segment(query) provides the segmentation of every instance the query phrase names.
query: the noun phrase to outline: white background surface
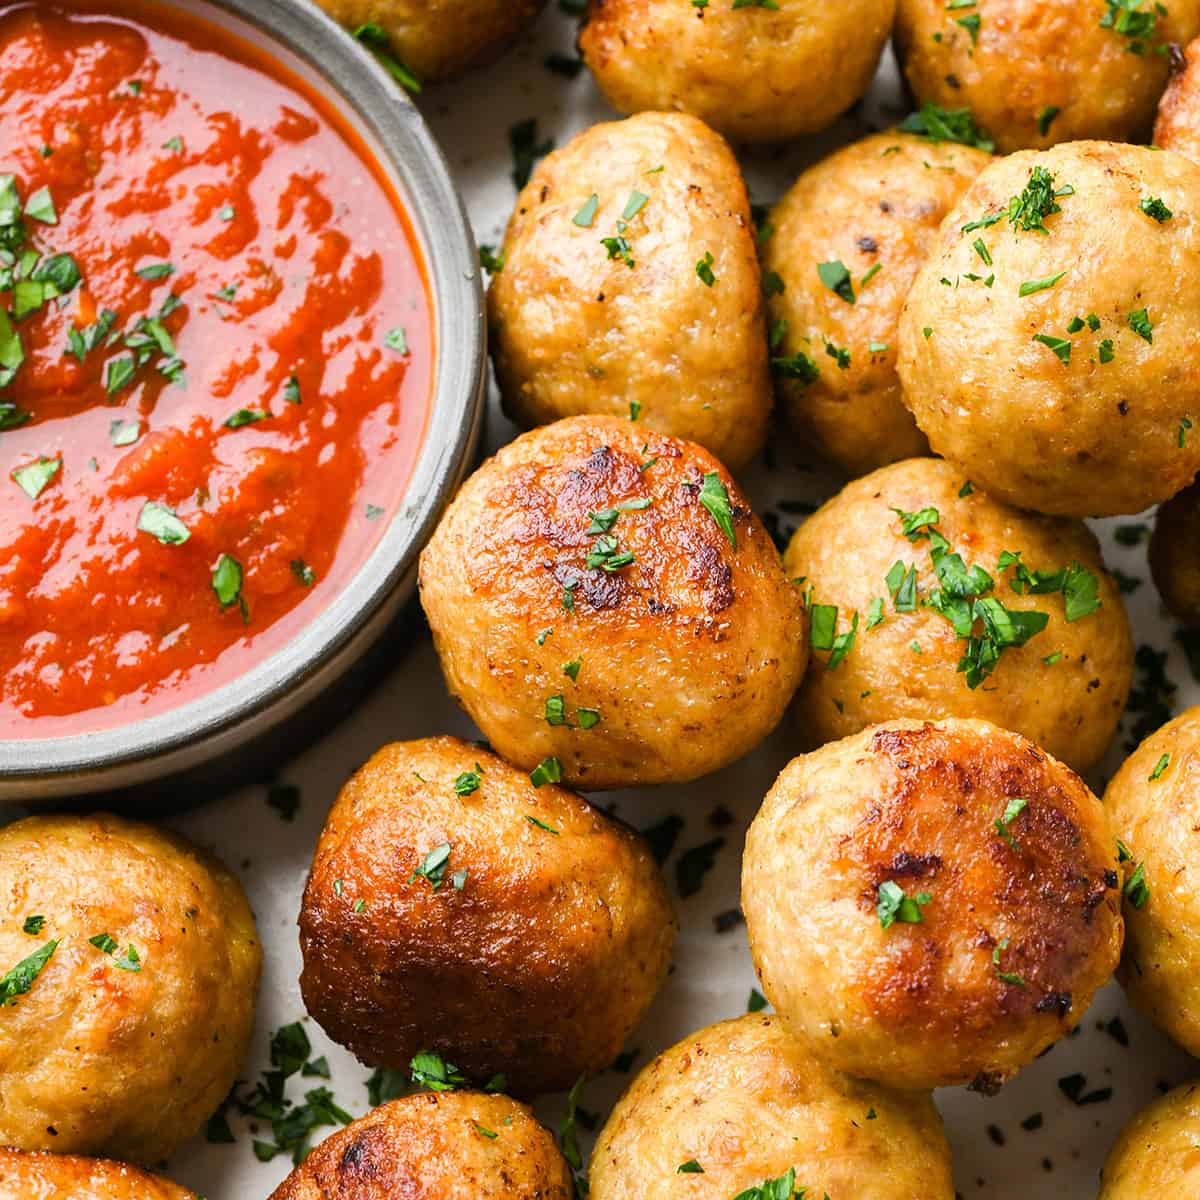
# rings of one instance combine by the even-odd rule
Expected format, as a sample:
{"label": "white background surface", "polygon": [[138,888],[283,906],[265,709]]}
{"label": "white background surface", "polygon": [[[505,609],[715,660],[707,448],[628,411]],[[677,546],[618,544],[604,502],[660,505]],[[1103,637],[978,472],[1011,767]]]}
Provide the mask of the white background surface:
{"label": "white background surface", "polygon": [[[955,1153],[957,1187],[963,1197],[1081,1200],[1095,1196],[1099,1166],[1122,1121],[1168,1085],[1198,1073],[1195,1063],[1124,1008],[1118,988],[1110,984],[1076,1033],[989,1100],[955,1089],[937,1094]],[[256,911],[266,955],[258,1025],[245,1077],[254,1080],[266,1065],[269,1032],[304,1016],[297,985],[299,958],[295,921],[303,882],[325,812],[347,775],[386,741],[444,733],[479,736],[447,698],[427,636],[414,645],[381,687],[334,733],[287,769],[282,778],[302,788],[302,804],[295,822],[285,823],[265,802],[265,788],[250,787],[172,823],[221,855],[243,878]],[[633,824],[643,827],[672,812],[688,820],[675,853],[722,835],[727,841],[700,893],[679,905],[682,927],[671,979],[629,1048],[639,1050],[635,1071],[654,1053],[704,1024],[743,1012],[754,980],[742,927],[716,935],[712,918],[737,906],[740,853],[744,830],[777,772],[793,753],[787,721],[752,757],[696,785],[602,797]],[[478,240],[497,244],[514,199],[507,131],[517,121],[536,115],[542,133],[562,145],[574,131],[611,116],[585,71],[571,82],[543,68],[548,52],[572,53],[573,21],[552,5],[529,37],[499,65],[428,93],[420,101],[465,195]],[[257,1163],[246,1122],[234,1116],[236,1144],[209,1146],[200,1138],[169,1163],[171,1175],[212,1200],[264,1200],[290,1167],[288,1162]],[[745,481],[760,511],[778,510],[778,501],[820,501],[833,491],[837,482],[801,462],[793,439],[781,428],[772,435],[778,469],[753,471]],[[848,120],[824,139],[782,151],[758,150],[742,157],[756,202],[773,201],[792,182],[799,166],[870,126]],[[1169,673],[1179,685],[1176,711],[1200,699],[1149,581],[1128,597],[1138,643],[1172,650]],[[366,1069],[328,1041],[314,1022],[305,1022],[315,1053],[329,1056],[337,1102],[357,1117],[367,1110]],[[903,114],[889,57],[869,106],[871,122],[883,125]],[[1112,1100],[1077,1109],[1061,1094],[1056,1081],[1074,1071],[1086,1074],[1088,1091],[1112,1086]],[[583,1108],[604,1115],[629,1078],[610,1071],[584,1089]],[[1115,547],[1105,521],[1101,528],[1109,564],[1145,580],[1145,547]],[[492,397],[489,438],[492,447],[513,435]],[[1097,1026],[1119,1012],[1128,1031],[1128,1049]],[[556,1124],[564,1108],[557,1096],[538,1105],[545,1120]],[[718,832],[708,819],[719,804],[733,814],[734,822]],[[1042,1129],[1025,1133],[1019,1122],[1040,1111]],[[295,1079],[288,1091],[296,1099],[316,1081]],[[1122,755],[1119,743],[1106,766],[1110,773]],[[783,513],[785,528],[800,519]]]}

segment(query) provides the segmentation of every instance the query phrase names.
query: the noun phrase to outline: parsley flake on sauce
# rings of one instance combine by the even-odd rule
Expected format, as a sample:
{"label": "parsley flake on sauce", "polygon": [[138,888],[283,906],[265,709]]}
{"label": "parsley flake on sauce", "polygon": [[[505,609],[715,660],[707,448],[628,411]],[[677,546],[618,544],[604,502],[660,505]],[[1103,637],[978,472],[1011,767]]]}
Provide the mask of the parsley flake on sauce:
{"label": "parsley flake on sauce", "polygon": [[243,582],[243,569],[238,560],[222,552],[212,572],[211,586],[223,610],[242,601],[241,592]]}
{"label": "parsley flake on sauce", "polygon": [[150,534],[163,544],[170,545],[184,544],[190,537],[190,532],[184,522],[180,520],[173,509],[157,501],[147,501],[140,512],[136,527],[140,531]]}
{"label": "parsley flake on sauce", "polygon": [[11,474],[12,478],[31,500],[36,500],[58,474],[62,466],[61,458],[49,458],[40,455],[36,460],[13,470]]}

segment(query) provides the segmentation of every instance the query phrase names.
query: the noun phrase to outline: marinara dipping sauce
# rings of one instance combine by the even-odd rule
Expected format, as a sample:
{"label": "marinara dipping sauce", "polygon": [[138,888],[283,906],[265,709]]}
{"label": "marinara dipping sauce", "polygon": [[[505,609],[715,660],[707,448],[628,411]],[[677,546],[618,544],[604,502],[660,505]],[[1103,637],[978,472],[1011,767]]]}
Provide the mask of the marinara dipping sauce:
{"label": "marinara dipping sauce", "polygon": [[401,498],[423,436],[434,377],[431,305],[422,263],[400,201],[365,147],[332,106],[280,63],[229,32],[159,3],[5,4],[0,0],[0,738],[38,738],[85,732],[160,713],[236,677],[284,644],[344,587],[374,545]]}

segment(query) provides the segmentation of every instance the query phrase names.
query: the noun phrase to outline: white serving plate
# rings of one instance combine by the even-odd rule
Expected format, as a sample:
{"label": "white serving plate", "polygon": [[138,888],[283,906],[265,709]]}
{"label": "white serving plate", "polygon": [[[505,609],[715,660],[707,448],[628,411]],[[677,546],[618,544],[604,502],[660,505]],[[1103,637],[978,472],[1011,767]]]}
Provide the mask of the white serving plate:
{"label": "white serving plate", "polygon": [[[1200,1073],[1200,1067],[1130,1011],[1114,984],[1104,990],[1078,1030],[991,1099],[952,1088],[936,1095],[954,1149],[957,1188],[964,1199],[1091,1200],[1105,1153],[1123,1122],[1164,1088]],[[303,790],[296,820],[287,823],[265,803],[266,788],[256,785],[171,822],[238,870],[256,910],[266,956],[257,1027],[245,1078],[254,1080],[266,1065],[269,1033],[305,1016],[297,985],[300,966],[295,920],[309,861],[326,811],[347,776],[386,741],[446,733],[480,736],[446,696],[431,643],[423,636],[375,693],[331,735],[289,766],[281,777]],[[668,870],[672,879],[679,852],[722,835],[726,841],[700,893],[679,904],[682,927],[670,980],[629,1048],[638,1050],[635,1071],[655,1053],[707,1023],[742,1013],[755,980],[742,927],[716,934],[713,917],[737,907],[741,840],[767,788],[794,751],[786,719],[782,729],[748,759],[697,784],[599,797],[619,814],[642,828],[673,812],[687,820]],[[585,70],[571,82],[542,66],[548,53],[573,54],[574,20],[552,4],[531,34],[497,66],[429,92],[419,100],[463,191],[479,242],[498,243],[514,200],[507,132],[513,124],[536,115],[541,135],[562,144],[576,131],[612,116]],[[198,1138],[167,1164],[171,1175],[210,1200],[264,1200],[291,1168],[282,1157],[262,1164],[254,1156],[248,1123],[234,1116],[235,1144],[212,1145]],[[862,133],[896,120],[906,111],[889,54],[860,120],[845,120],[827,135],[787,149],[757,149],[741,157],[756,201],[772,201],[788,186],[801,166]],[[1200,687],[1193,681],[1147,574],[1144,546],[1116,545],[1110,532],[1130,520],[1097,522],[1109,564],[1143,583],[1128,598],[1138,643],[1171,652],[1167,671],[1178,686],[1176,711],[1200,701]],[[782,428],[773,437],[775,469],[757,468],[745,480],[759,512],[777,512],[785,529],[803,519],[777,506],[824,500],[837,486],[835,478],[799,460],[793,438]],[[357,1117],[367,1110],[367,1070],[305,1020],[315,1054],[327,1056],[339,1105]],[[610,1071],[584,1088],[582,1106],[603,1118],[631,1076]],[[1112,1088],[1111,1099],[1078,1107],[1064,1097],[1057,1080],[1075,1073],[1086,1075],[1086,1092]],[[514,436],[491,395],[489,450]],[[545,1121],[555,1126],[565,1109],[564,1097],[552,1097],[537,1106]],[[1127,1048],[1102,1028],[1117,1015],[1127,1031]],[[732,814],[732,824],[715,830],[709,818],[720,807]],[[319,1081],[295,1079],[288,1086],[295,1098]],[[1105,764],[1109,775],[1122,758],[1123,737]],[[1041,1112],[1041,1128],[1026,1132],[1020,1122]]]}

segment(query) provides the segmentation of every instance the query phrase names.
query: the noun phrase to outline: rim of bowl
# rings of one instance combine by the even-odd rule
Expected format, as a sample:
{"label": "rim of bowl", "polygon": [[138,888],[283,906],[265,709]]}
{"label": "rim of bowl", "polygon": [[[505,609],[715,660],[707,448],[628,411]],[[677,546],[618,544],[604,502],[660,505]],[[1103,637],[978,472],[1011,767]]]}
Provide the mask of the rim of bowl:
{"label": "rim of bowl", "polygon": [[414,569],[419,553],[466,470],[482,418],[486,348],[482,288],[473,234],[444,156],[414,104],[365,48],[309,0],[166,0],[175,6],[221,24],[222,12],[255,29],[288,67],[297,60],[321,78],[327,97],[370,135],[381,152],[381,165],[397,182],[424,261],[435,327],[434,381],[424,438],[401,502],[373,550],[335,597],[285,645],[238,678],[166,712],[99,731],[48,738],[10,739],[0,744],[0,787],[6,798],[20,799],[19,784],[80,776],[81,792],[134,781],[106,779],[109,769],[145,765],[137,780],[153,778],[209,758],[206,752],[152,771],[151,764],[180,757],[181,752],[214,741],[213,753],[231,749],[275,724],[260,719],[280,707],[278,721],[289,715],[288,697],[315,675],[323,686],[339,673],[337,659],[357,641]]}

